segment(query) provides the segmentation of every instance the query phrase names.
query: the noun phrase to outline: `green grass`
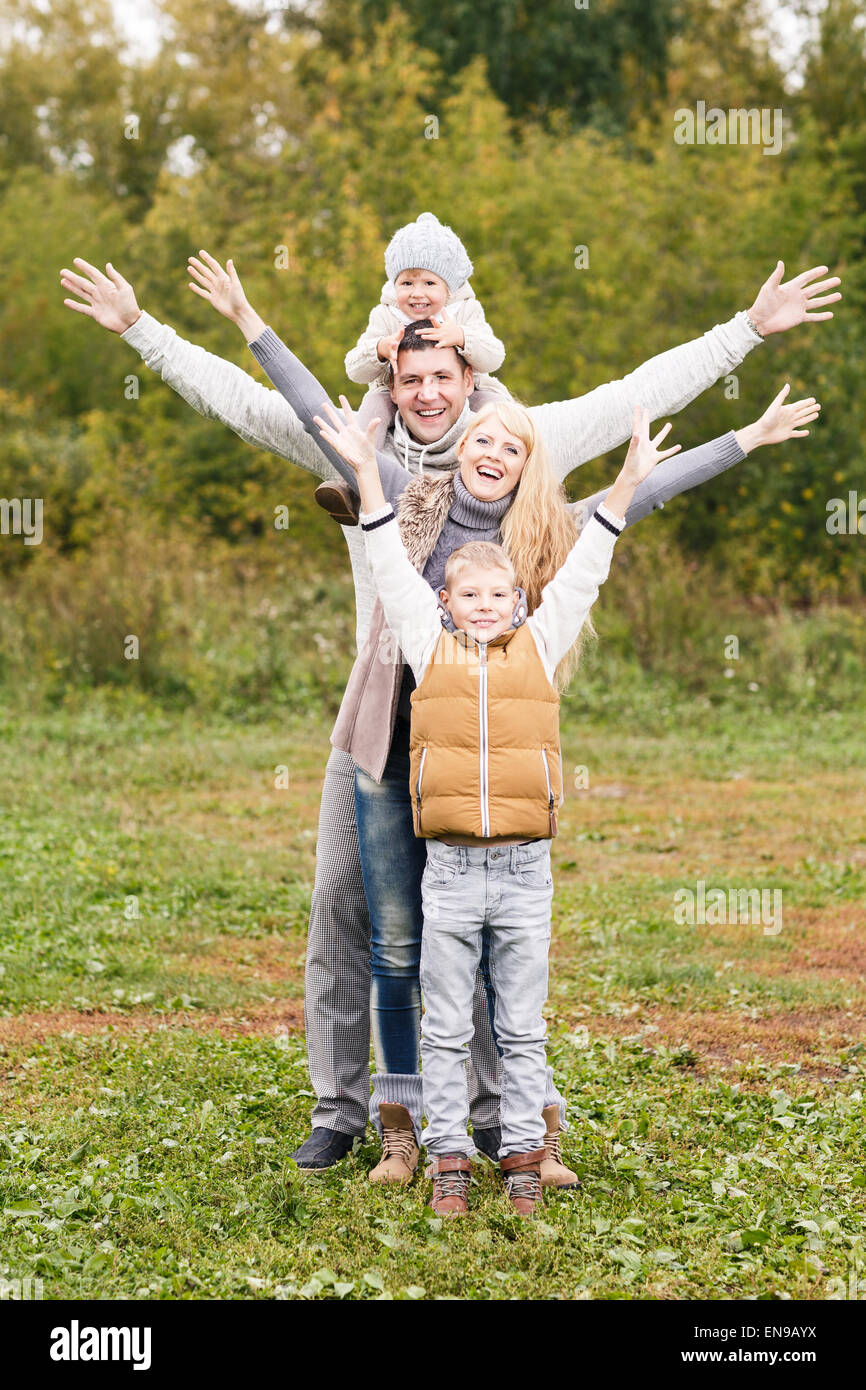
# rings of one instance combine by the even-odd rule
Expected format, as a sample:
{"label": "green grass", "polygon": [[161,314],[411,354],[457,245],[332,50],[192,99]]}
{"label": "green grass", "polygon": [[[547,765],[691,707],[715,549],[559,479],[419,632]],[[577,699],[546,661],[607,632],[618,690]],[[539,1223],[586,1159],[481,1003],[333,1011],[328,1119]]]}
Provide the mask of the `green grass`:
{"label": "green grass", "polygon": [[[305,926],[313,877],[318,792],[327,751],[327,724],[277,715],[251,720],[170,710],[128,692],[79,695],[57,711],[0,721],[0,893],[0,1279],[42,1278],[45,1298],[841,1298],[866,1277],[863,1068],[866,865],[866,743],[857,709],[775,711],[765,697],[726,687],[718,700],[687,698],[644,680],[613,690],[590,672],[563,714],[564,773],[586,766],[590,788],[570,791],[554,856],[557,885],[549,1015],[551,1062],[570,1103],[566,1155],[584,1184],[574,1193],[547,1194],[540,1221],[528,1225],[513,1217],[491,1166],[478,1161],[469,1220],[451,1225],[432,1217],[423,1178],[407,1191],[372,1190],[365,1177],[376,1156],[370,1142],[325,1175],[298,1174],[288,1156],[307,1130],[312,1099],[300,1030]],[[772,937],[753,924],[677,925],[672,894],[700,879],[718,887],[780,887],[784,927]],[[288,789],[274,787],[276,766],[289,767]]]}
{"label": "green grass", "polygon": [[826,1296],[861,1265],[864,1196],[862,1066],[852,1058],[841,1086],[794,1090],[795,1069],[752,1067],[740,1082],[692,1078],[687,1057],[663,1049],[651,1054],[637,1040],[615,1043],[557,1036],[553,1056],[569,1090],[573,1128],[568,1150],[584,1183],[581,1190],[547,1197],[540,1221],[528,1226],[513,1216],[489,1164],[477,1165],[472,1218],[455,1226],[432,1217],[423,1180],[406,1192],[372,1190],[366,1180],[374,1148],[361,1146],[344,1164],[319,1176],[300,1176],[287,1161],[287,1150],[305,1125],[310,1098],[300,1041],[281,1038],[222,1039],[168,1030],[143,1037],[65,1035],[9,1060],[18,1119],[9,1118],[1,1160],[5,1275],[42,1277],[46,1297],[313,1297],[478,1298],[671,1297]]}

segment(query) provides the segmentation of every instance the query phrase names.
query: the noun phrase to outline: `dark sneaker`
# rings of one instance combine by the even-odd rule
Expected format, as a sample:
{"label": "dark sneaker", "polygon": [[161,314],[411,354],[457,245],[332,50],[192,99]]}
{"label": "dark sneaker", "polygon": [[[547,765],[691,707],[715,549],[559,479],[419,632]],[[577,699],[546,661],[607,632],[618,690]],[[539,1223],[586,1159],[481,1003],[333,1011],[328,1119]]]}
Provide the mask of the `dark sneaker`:
{"label": "dark sneaker", "polygon": [[477,1150],[482,1153],[493,1162],[499,1162],[499,1150],[501,1143],[501,1130],[499,1126],[494,1126],[489,1128],[473,1128],[472,1139]]}
{"label": "dark sneaker", "polygon": [[337,1163],[351,1151],[356,1136],[327,1128],[314,1128],[308,1138],[295,1150],[291,1156],[300,1168],[313,1169],[325,1169]]}

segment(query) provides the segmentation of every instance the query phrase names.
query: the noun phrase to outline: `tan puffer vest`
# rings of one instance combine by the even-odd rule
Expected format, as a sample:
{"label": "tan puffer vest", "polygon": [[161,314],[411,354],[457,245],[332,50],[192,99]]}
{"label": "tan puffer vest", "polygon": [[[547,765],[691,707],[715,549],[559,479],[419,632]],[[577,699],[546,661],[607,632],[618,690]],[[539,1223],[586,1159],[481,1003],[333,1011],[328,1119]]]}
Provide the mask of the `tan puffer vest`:
{"label": "tan puffer vest", "polygon": [[559,695],[548,679],[530,630],[522,625],[480,646],[464,633],[443,631],[421,683],[412,695],[410,783],[416,836],[429,838],[514,839],[551,838],[557,834],[557,809],[562,799],[562,770],[559,736]]}

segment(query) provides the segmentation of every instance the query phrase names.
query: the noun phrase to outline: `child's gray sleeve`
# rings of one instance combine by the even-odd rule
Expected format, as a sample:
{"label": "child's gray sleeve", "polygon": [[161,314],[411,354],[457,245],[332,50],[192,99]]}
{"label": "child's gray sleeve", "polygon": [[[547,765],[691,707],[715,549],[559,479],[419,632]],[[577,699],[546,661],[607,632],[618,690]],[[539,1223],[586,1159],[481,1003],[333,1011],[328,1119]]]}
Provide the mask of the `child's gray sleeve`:
{"label": "child's gray sleeve", "polygon": [[[631,504],[626,512],[626,524],[631,525],[651,514],[653,510],[662,508],[666,502],[683,492],[700,485],[746,458],[732,431],[693,449],[674,455],[658,464],[648,478],[636,488]],[[611,490],[608,486],[589,497],[573,504],[574,511],[588,519]]]}
{"label": "child's gray sleeve", "polygon": [[[331,403],[328,395],[316,378],[279,338],[269,326],[249,347],[276,388],[289,404],[297,417],[323,454],[334,466],[345,481],[357,492],[357,480],[353,469],[321,436],[313,418],[315,414],[322,414],[323,401]],[[411,479],[411,475],[394,460],[381,452],[377,452],[377,459],[383,490],[389,501],[396,502]]]}

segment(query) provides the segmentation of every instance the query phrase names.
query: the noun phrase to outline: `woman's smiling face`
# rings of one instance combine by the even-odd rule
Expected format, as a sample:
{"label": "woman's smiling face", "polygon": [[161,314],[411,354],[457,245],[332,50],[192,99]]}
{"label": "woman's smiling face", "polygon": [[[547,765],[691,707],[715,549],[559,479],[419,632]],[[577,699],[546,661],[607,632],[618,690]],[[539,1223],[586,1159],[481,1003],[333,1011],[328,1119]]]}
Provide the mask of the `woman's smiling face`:
{"label": "woman's smiling face", "polygon": [[468,491],[480,500],[498,500],[512,491],[518,482],[527,458],[527,447],[519,437],[510,433],[495,414],[486,417],[481,425],[471,428],[462,447],[458,449],[461,478]]}

